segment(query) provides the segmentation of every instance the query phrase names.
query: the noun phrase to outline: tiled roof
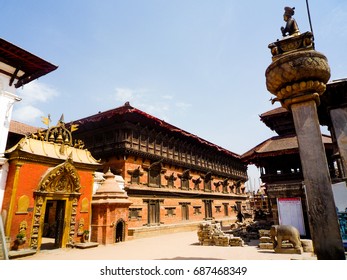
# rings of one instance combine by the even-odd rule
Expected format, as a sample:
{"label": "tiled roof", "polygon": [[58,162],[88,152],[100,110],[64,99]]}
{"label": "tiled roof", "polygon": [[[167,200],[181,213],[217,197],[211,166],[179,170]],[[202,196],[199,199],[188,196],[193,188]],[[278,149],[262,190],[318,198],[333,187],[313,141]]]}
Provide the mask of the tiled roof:
{"label": "tiled roof", "polygon": [[261,118],[264,117],[270,116],[283,113],[288,112],[288,110],[282,107],[277,107],[279,108],[276,108],[272,110],[266,112],[260,115]]}
{"label": "tiled roof", "polygon": [[199,137],[198,136],[185,131],[168,123],[131,106],[127,101],[123,106],[119,107],[103,112],[81,119],[73,121],[74,124],[79,124],[79,128],[78,131],[81,132],[85,128],[90,129],[102,126],[101,124],[107,120],[111,120],[119,122],[124,122],[126,121],[134,123],[141,123],[145,125],[159,127],[163,129],[171,132],[180,134],[181,136],[190,138],[195,140],[202,144],[213,148],[218,150],[218,151],[233,157],[240,158],[240,155],[239,155],[221,147]]}
{"label": "tiled roof", "polygon": [[[289,135],[287,136],[275,136],[271,138],[266,140],[252,149],[242,155],[241,158],[246,161],[250,159],[258,157],[273,156],[284,154],[288,154],[299,153],[298,148],[298,143],[296,135]],[[322,140],[324,144],[332,144],[331,137],[326,135],[322,135]]]}
{"label": "tiled roof", "polygon": [[29,134],[37,132],[37,130],[40,128],[32,126],[13,120],[12,119],[10,123],[9,132],[12,133],[19,134],[24,136]]}
{"label": "tiled roof", "polygon": [[[32,54],[27,51],[0,38],[0,62],[4,63],[14,68],[16,74],[17,82],[15,85],[16,88],[20,87],[29,82],[49,73],[49,72],[54,71],[58,67]],[[12,73],[3,70],[3,74],[10,76],[12,76]],[[19,74],[22,72],[24,74]]]}

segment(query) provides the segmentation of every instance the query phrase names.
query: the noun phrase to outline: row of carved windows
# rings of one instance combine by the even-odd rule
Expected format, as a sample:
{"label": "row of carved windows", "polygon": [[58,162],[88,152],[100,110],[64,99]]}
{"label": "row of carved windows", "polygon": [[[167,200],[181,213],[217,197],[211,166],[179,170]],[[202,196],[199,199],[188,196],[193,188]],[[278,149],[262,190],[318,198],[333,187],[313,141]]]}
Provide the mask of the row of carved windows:
{"label": "row of carved windows", "polygon": [[[159,187],[175,188],[175,182],[178,178],[180,181],[180,190],[201,190],[201,185],[203,185],[203,190],[209,192],[213,191],[217,192],[230,193],[240,194],[244,192],[244,188],[241,184],[241,181],[229,183],[228,179],[222,180],[224,181],[213,182],[213,177],[211,172],[200,176],[196,178],[190,175],[190,171],[189,169],[179,174],[175,174],[173,171],[171,174],[165,175],[166,171],[161,162],[156,162],[149,166],[147,165],[143,165],[143,172],[139,167],[135,169],[131,170],[127,170],[128,174],[131,176],[130,181],[131,184],[146,184],[151,187]],[[144,174],[144,171],[148,173],[147,174],[148,182],[141,182],[141,178]],[[161,182],[164,178],[167,182]],[[212,188],[212,184],[214,185],[214,189]]]}
{"label": "row of carved windows", "polygon": [[[160,224],[160,204],[164,200],[144,200],[148,204],[147,208],[148,214],[148,224]],[[181,212],[181,220],[189,220],[190,210],[193,207],[193,216],[203,215],[201,210],[202,206],[198,205],[191,206],[189,202],[182,202],[178,204],[180,204]],[[233,211],[235,206],[229,206],[229,203],[223,203],[222,205],[218,205],[214,206],[214,213],[219,214],[221,213],[223,207],[224,216],[229,216],[230,212],[230,207]],[[205,219],[213,219],[213,213],[212,208],[213,200],[203,200],[205,211]],[[129,210],[129,219],[132,220],[136,219],[138,220],[142,219],[142,208],[140,207],[135,208],[131,207]],[[164,216],[171,217],[176,216],[176,206],[164,206],[166,212]]]}
{"label": "row of carved windows", "polygon": [[[198,146],[180,139],[175,138],[168,135],[163,135],[153,130],[149,133],[148,131],[139,131],[126,129],[120,130],[110,131],[101,134],[97,134],[94,136],[93,147],[99,147],[115,143],[125,143],[125,147],[151,154],[160,156],[164,158],[176,160],[189,164],[196,165],[200,167],[207,168],[221,172],[228,173],[235,176],[246,176],[246,167],[236,159],[231,159],[223,155],[215,154],[213,150],[208,147],[198,147]],[[89,147],[91,143],[89,139],[85,139],[85,143]]]}

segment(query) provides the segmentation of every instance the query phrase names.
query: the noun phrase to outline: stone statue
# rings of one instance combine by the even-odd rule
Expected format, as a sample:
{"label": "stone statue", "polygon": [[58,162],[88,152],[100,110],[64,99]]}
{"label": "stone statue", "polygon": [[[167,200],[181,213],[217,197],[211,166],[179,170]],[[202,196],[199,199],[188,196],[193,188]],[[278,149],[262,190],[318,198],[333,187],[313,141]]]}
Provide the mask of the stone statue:
{"label": "stone statue", "polygon": [[294,249],[298,249],[302,248],[300,238],[300,234],[298,230],[298,229],[293,226],[289,225],[275,225],[271,227],[270,232],[270,236],[272,240],[274,243],[275,249],[282,249],[282,242],[284,241],[288,241],[293,245]]}
{"label": "stone statue", "polygon": [[285,23],[286,21],[286,25],[285,27],[281,27],[281,31],[283,36],[289,36],[294,35],[292,36],[300,35],[300,32],[297,24],[294,18],[291,17],[294,15],[294,11],[295,7],[291,8],[289,7],[285,7],[284,9],[285,11],[283,16]]}

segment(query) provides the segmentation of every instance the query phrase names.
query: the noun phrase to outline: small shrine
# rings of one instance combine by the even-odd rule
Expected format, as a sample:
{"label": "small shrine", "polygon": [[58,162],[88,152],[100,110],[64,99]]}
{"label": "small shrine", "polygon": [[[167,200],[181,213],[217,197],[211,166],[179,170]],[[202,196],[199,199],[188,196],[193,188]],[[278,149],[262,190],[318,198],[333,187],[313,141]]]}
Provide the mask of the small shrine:
{"label": "small shrine", "polygon": [[113,173],[109,169],[104,176],[105,180],[96,191],[97,192],[93,195],[92,206],[92,230],[91,241],[103,244],[113,244],[113,243],[125,241],[127,234],[128,207],[133,203],[128,198],[128,196],[125,191],[121,189]]}
{"label": "small shrine", "polygon": [[82,141],[73,141],[72,133],[76,126],[66,127],[62,117],[56,125],[45,130],[41,130],[22,139],[5,153],[9,164],[9,170],[7,178],[2,214],[5,219],[5,233],[10,239],[10,250],[26,249],[39,250],[47,242],[53,244],[53,248],[73,247],[76,242],[80,242],[80,233],[90,229],[92,191],[94,179],[93,174],[100,165],[84,147]]}

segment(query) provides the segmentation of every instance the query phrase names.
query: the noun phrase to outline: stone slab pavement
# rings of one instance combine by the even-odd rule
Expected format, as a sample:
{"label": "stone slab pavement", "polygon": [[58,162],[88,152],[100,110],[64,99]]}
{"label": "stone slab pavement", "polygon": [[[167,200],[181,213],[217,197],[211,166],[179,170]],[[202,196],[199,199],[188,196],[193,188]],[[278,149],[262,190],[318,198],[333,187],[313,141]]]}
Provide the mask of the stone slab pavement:
{"label": "stone slab pavement", "polygon": [[65,248],[49,250],[42,250],[33,255],[14,259],[25,260],[316,260],[317,258],[311,253],[305,252],[302,254],[276,254],[273,250],[259,249],[257,241],[252,241],[243,247],[200,246],[198,242],[197,231],[190,231],[161,235],[159,236],[136,239],[109,245],[100,245],[96,247],[83,249],[75,248]]}

